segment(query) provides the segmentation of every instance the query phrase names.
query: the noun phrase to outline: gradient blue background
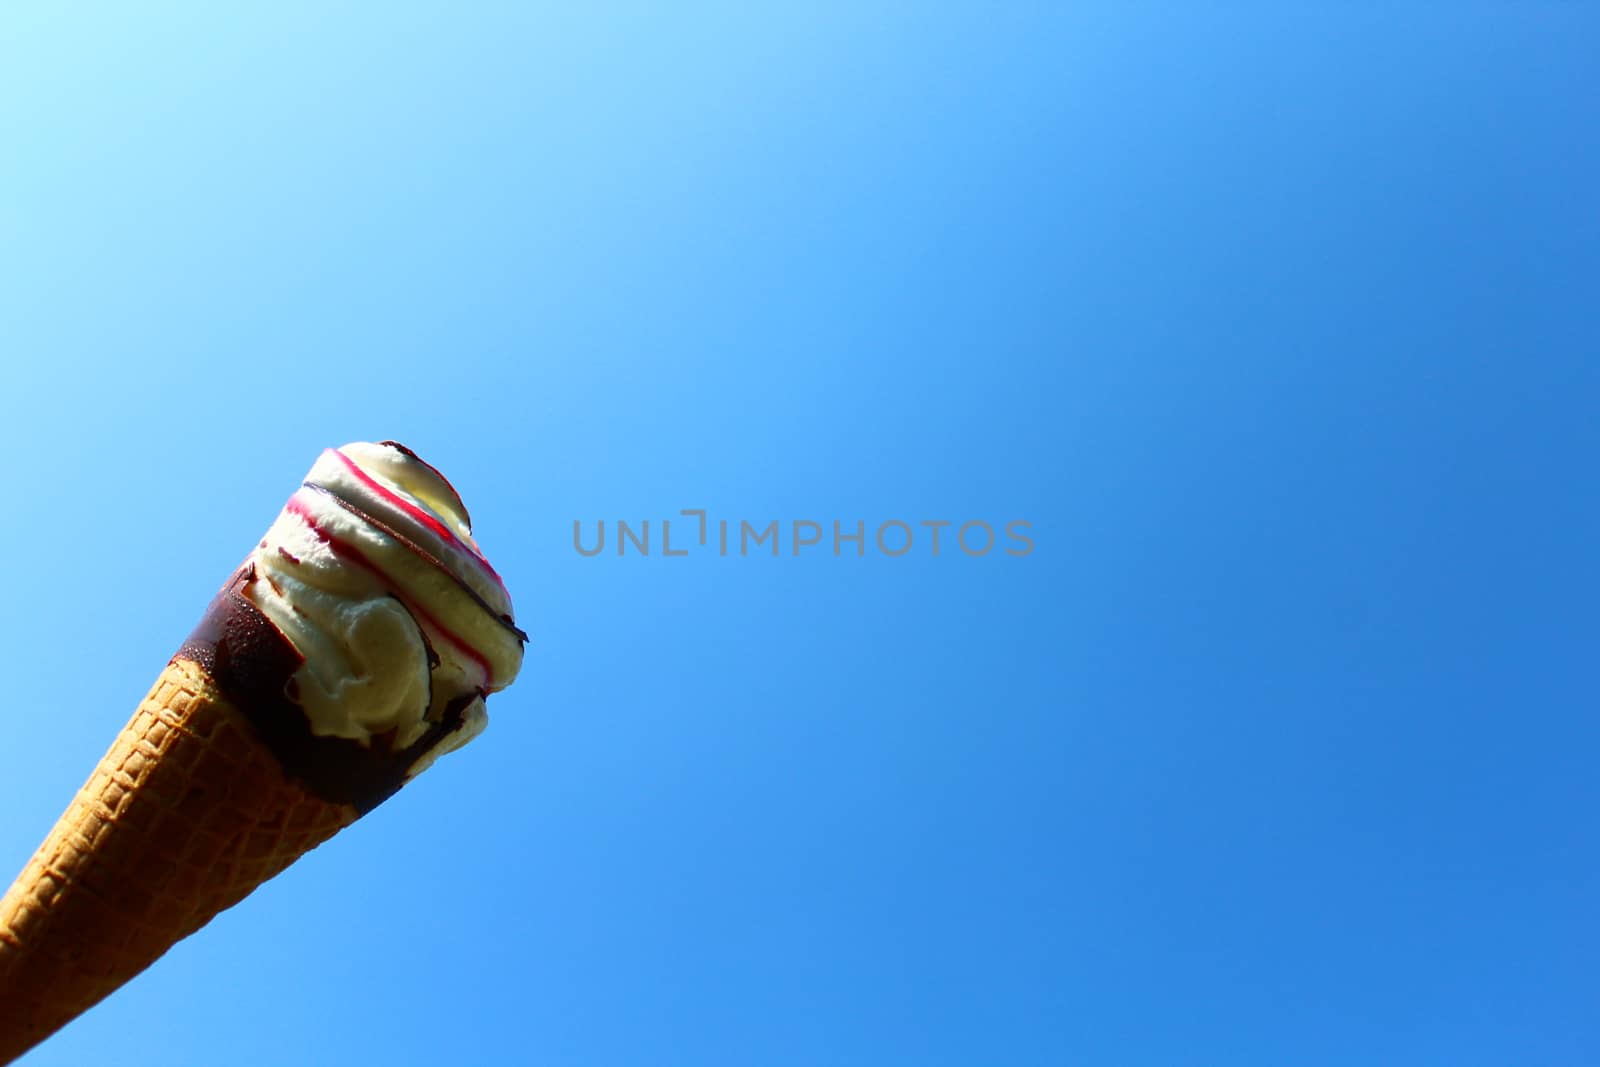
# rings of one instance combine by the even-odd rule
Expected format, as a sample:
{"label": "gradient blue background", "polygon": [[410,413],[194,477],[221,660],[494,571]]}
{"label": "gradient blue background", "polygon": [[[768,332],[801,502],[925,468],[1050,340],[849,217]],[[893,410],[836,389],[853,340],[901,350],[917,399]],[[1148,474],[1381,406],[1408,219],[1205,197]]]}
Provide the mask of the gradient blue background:
{"label": "gradient blue background", "polygon": [[[511,5],[278,5],[251,14],[10,5],[0,20],[0,347],[4,368],[3,640],[15,668],[0,785],[0,865],[19,869],[204,605],[324,445],[395,436],[453,476],[533,638],[523,680],[492,702],[490,733],[194,938],[31,1056],[30,1065],[135,1064],[1578,1064],[1600,1062],[1596,625],[1600,379],[1600,75],[1594,7],[1531,3],[1377,8],[831,5],[818,14],[725,7],[576,14]],[[572,521],[659,519],[693,506],[738,519],[1032,521],[1031,557],[583,559],[571,547]]]}

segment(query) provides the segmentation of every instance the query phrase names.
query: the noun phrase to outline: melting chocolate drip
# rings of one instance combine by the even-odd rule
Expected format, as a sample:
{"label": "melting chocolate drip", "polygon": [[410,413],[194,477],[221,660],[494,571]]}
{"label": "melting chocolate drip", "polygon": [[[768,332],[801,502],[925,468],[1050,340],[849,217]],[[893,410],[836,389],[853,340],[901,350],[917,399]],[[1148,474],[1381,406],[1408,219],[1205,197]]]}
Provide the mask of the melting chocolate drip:
{"label": "melting chocolate drip", "polygon": [[326,802],[351,804],[363,815],[394,794],[404,784],[409,767],[445,735],[461,727],[465,710],[477,694],[468,693],[447,705],[441,721],[433,724],[423,737],[403,750],[392,750],[392,734],[373,738],[370,747],[350,739],[314,735],[305,711],[292,699],[294,675],[304,660],[278,628],[242,594],[243,587],[255,576],[253,564],[246,562],[223,586],[175,657],[194,660],[208,671],[222,693],[243,713],[289,775]]}

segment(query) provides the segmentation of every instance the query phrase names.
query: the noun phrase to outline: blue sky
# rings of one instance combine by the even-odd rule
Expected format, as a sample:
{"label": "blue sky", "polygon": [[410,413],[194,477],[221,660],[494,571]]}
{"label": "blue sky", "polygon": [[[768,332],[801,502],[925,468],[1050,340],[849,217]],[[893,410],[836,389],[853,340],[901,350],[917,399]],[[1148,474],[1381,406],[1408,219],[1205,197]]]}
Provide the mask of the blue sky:
{"label": "blue sky", "polygon": [[[530,1063],[551,1064],[1582,1064],[1600,1057],[1593,1001],[1600,877],[1595,700],[1600,188],[1595,15],[1578,5],[1227,6],[825,5],[819,10],[555,11],[520,5],[287,5],[227,16],[194,4],[76,14],[23,4],[0,16],[0,354],[5,367],[4,639],[21,669],[0,790],[0,864],[19,869],[206,603],[325,445],[398,437],[454,479],[533,639],[523,679],[491,702],[489,733],[216,922],[34,1054],[28,1064]],[[571,524],[671,518],[687,507],[736,520],[1030,522],[1032,554],[852,556],[582,558]]]}

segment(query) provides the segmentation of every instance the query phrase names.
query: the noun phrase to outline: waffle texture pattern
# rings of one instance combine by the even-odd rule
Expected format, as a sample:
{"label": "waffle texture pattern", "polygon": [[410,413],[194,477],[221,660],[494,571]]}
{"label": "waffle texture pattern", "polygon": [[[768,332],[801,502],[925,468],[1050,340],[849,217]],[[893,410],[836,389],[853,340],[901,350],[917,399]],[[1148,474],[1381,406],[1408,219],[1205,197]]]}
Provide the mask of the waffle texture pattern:
{"label": "waffle texture pattern", "polygon": [[145,969],[179,940],[191,934],[358,817],[354,808],[321,801],[288,777],[241,713],[219,693],[203,667],[181,657],[170,663],[0,904],[0,1063],[9,1063]]}

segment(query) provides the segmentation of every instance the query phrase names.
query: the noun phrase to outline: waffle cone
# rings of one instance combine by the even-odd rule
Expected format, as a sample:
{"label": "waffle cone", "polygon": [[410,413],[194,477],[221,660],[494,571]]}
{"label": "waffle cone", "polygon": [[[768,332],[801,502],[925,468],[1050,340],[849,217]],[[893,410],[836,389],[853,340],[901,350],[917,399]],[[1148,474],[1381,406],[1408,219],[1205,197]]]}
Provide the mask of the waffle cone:
{"label": "waffle cone", "polygon": [[167,668],[0,903],[0,1063],[9,1063],[142,971],[181,940],[357,818],[356,808],[319,799],[289,777],[246,718],[220,692],[205,668],[188,658],[175,658]]}

